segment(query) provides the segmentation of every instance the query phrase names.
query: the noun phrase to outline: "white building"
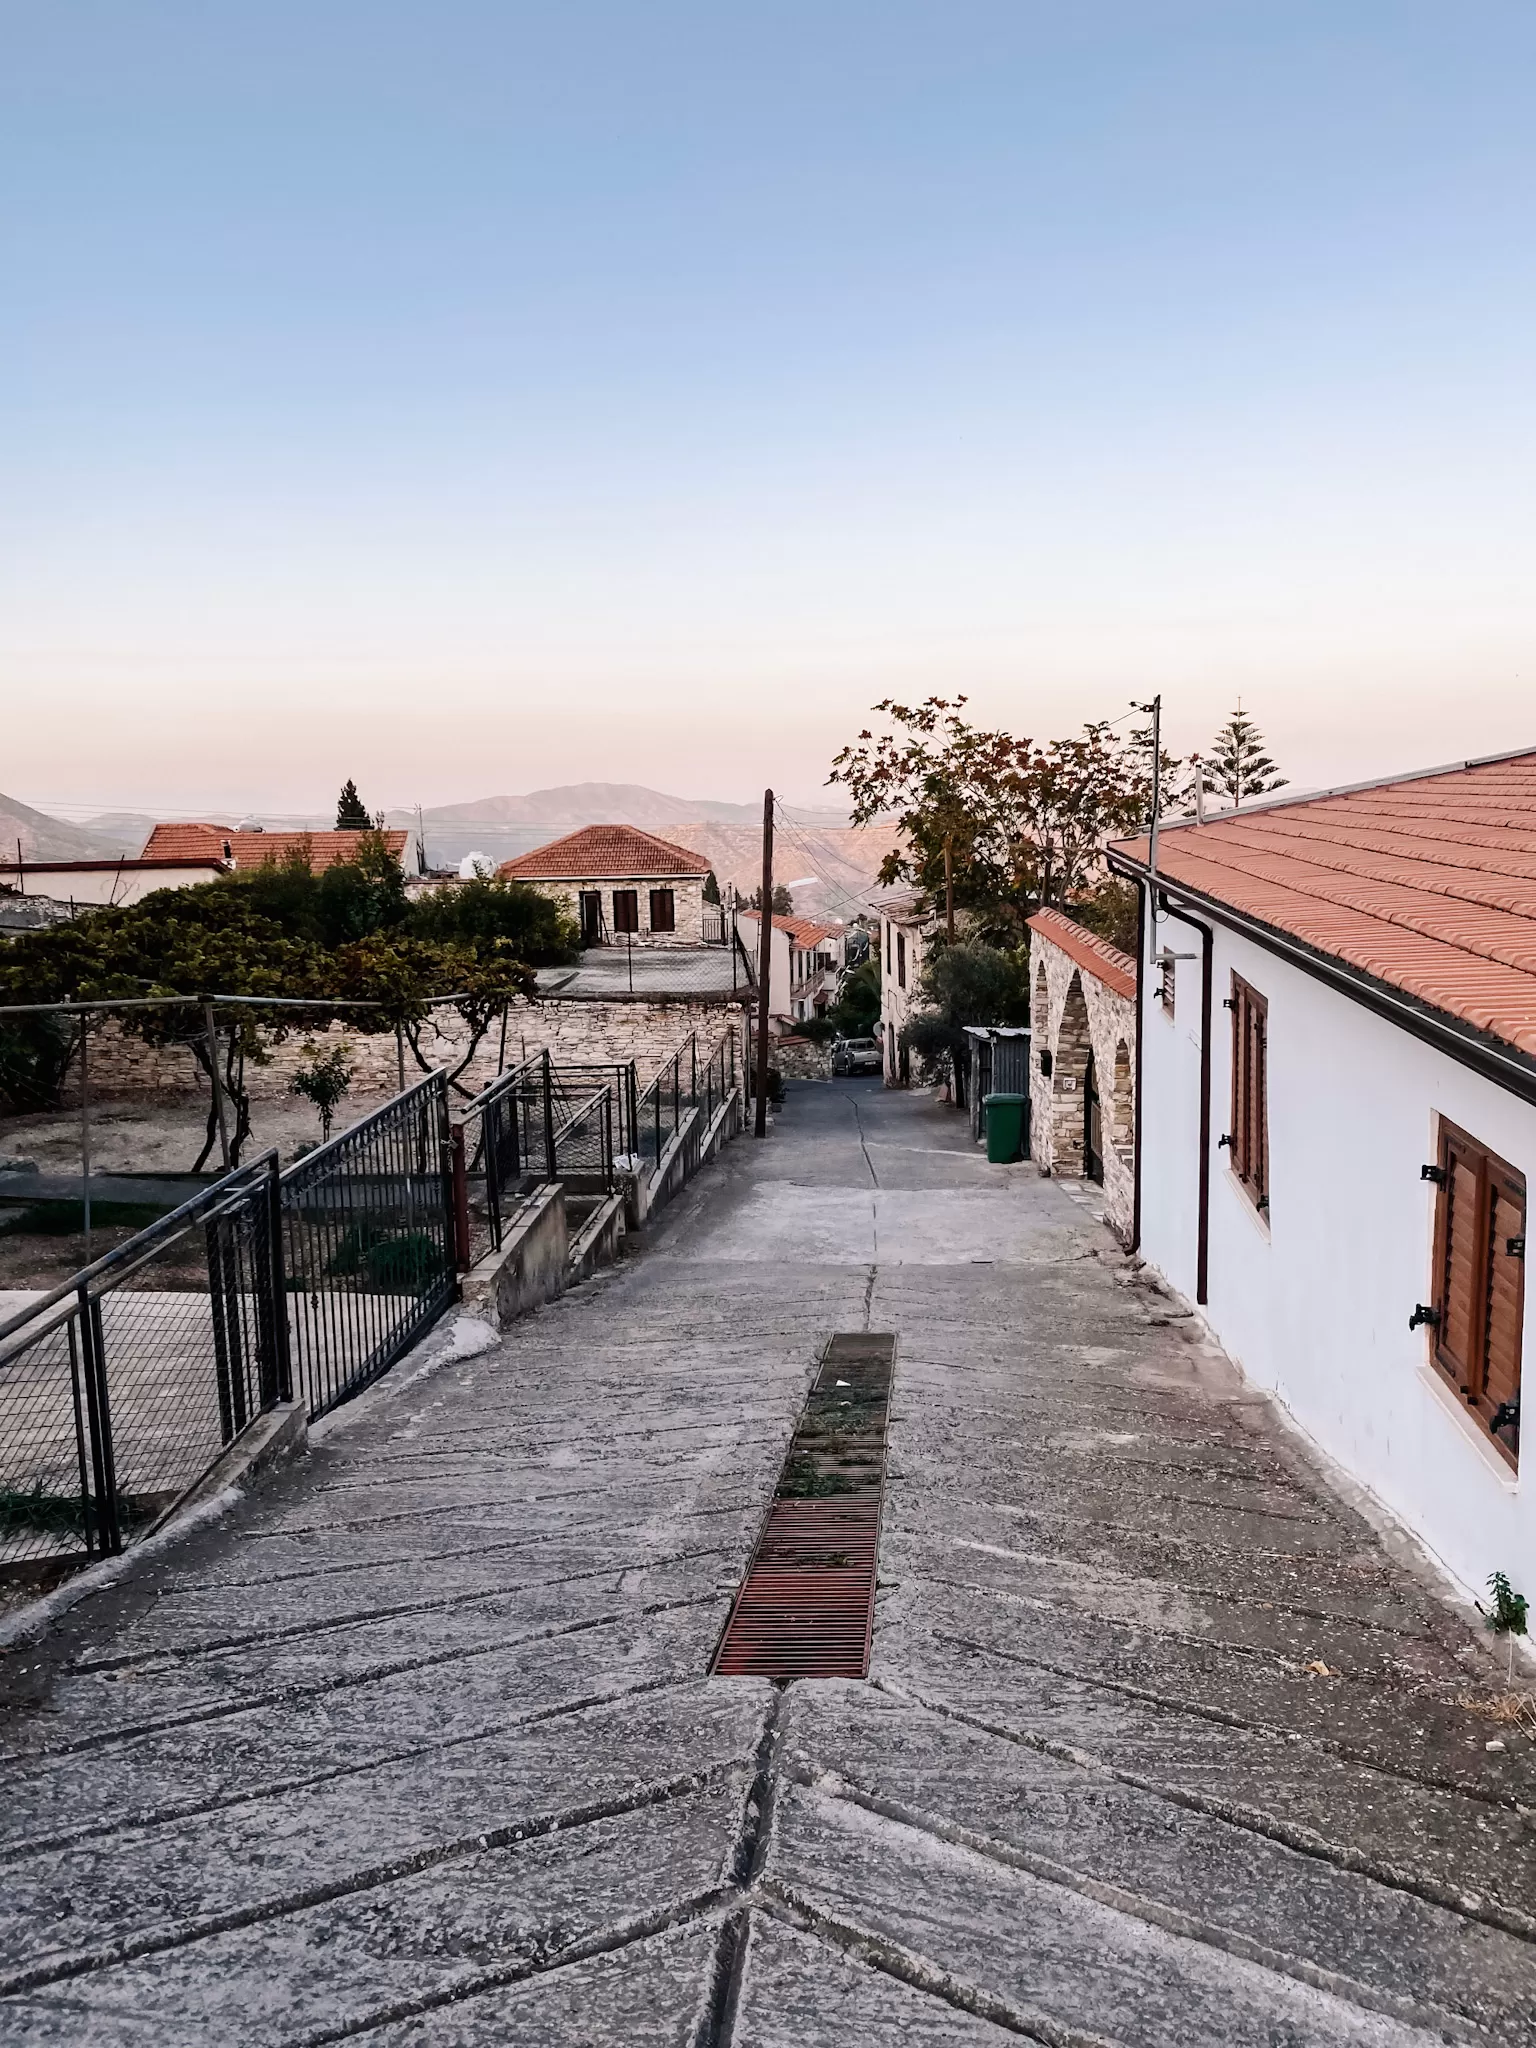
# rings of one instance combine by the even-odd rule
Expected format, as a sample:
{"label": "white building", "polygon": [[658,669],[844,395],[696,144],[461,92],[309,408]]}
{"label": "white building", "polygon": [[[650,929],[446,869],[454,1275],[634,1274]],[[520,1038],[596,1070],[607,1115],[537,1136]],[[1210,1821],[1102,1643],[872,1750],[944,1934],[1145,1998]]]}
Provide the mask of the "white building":
{"label": "white building", "polygon": [[1465,1586],[1480,1593],[1495,1569],[1536,1595],[1536,1500],[1519,1460],[1526,1190],[1536,1150],[1536,751],[1168,826],[1158,836],[1155,893],[1146,839],[1111,849],[1111,865],[1140,884],[1142,902],[1135,1232],[1145,1258],[1194,1304],[1251,1380],[1273,1390],[1312,1438],[1412,1526]]}
{"label": "white building", "polygon": [[886,1087],[906,1087],[910,1081],[910,1057],[900,1042],[902,1030],[916,1005],[927,943],[938,925],[920,895],[910,894],[886,899],[879,904],[881,963],[881,1010],[880,1029]]}
{"label": "white building", "polygon": [[172,857],[81,860],[66,862],[0,861],[0,890],[14,892],[20,902],[30,894],[74,907],[126,906],[155,891],[208,883],[234,871],[234,860],[217,856],[180,858]]}
{"label": "white building", "polygon": [[[844,960],[847,929],[843,924],[774,913],[770,941],[769,1016],[793,1023],[806,1021],[823,1013],[831,1001]],[[741,946],[756,973],[760,956],[761,926],[758,911],[738,907],[734,916]]]}

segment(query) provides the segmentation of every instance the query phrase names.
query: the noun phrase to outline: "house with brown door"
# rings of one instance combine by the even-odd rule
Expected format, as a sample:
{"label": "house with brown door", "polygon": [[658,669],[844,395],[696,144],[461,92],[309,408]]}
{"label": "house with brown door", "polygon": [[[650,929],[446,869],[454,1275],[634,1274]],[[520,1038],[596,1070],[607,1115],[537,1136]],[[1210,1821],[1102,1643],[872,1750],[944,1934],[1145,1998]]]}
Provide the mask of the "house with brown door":
{"label": "house with brown door", "polygon": [[1536,750],[1165,824],[1157,836],[1112,847],[1111,864],[1140,890],[1134,1238],[1146,1259],[1192,1304],[1250,1379],[1274,1392],[1309,1436],[1414,1529],[1465,1587],[1480,1593],[1496,1569],[1536,1596],[1536,1495],[1523,1464],[1521,1423],[1528,1183],[1536,1171]]}
{"label": "house with brown door", "polygon": [[499,875],[527,883],[559,904],[580,927],[583,946],[686,947],[724,943],[723,919],[717,905],[705,905],[702,891],[712,869],[705,857],[630,825],[590,825],[500,865]]}

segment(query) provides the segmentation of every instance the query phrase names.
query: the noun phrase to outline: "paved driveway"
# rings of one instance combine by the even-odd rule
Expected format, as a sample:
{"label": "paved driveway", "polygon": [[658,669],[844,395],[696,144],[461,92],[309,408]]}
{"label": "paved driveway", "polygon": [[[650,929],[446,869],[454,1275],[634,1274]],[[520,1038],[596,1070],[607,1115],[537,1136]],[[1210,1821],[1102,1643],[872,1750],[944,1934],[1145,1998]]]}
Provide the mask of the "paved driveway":
{"label": "paved driveway", "polygon": [[[1082,1201],[1027,1168],[989,1169],[937,1105],[853,1082],[799,1086],[768,1144],[739,1143],[688,1191],[639,1258],[528,1321],[492,1350],[373,1396],[268,1493],[71,1614],[49,1640],[4,1659],[10,1709],[0,1792],[0,2039],[7,2043],[608,2043],[1057,2043],[1276,2044],[1530,2039],[1536,2020],[1536,1775],[1528,1748],[1467,1704],[1495,1690],[1488,1653],[1312,1474],[1265,1409],[1124,1264]],[[899,1336],[871,1682],[710,1681],[703,1676],[827,1333],[869,1327]]]}

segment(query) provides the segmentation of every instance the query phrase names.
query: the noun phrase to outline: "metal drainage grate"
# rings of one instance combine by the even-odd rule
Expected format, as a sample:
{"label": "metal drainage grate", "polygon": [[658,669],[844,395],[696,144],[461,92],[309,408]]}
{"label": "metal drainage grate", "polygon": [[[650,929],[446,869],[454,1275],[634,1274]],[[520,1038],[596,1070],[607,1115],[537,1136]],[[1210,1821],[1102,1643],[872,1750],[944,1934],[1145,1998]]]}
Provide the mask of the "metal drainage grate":
{"label": "metal drainage grate", "polygon": [[780,1477],[765,1525],[711,1667],[713,1675],[795,1678],[866,1676],[870,1652],[879,1524],[885,1465],[885,1431],[895,1340],[891,1334],[839,1333],[829,1340]]}

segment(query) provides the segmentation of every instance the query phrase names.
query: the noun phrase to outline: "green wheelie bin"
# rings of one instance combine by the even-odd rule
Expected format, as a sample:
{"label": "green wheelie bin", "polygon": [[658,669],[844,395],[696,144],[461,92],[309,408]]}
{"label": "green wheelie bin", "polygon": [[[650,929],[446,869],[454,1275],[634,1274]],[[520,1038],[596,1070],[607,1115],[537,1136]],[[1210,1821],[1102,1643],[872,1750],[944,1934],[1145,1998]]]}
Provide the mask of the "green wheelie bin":
{"label": "green wheelie bin", "polygon": [[1026,1098],[1020,1093],[994,1092],[984,1097],[983,1105],[986,1119],[987,1155],[989,1163],[1010,1163],[1018,1160],[1022,1153],[1023,1124]]}

